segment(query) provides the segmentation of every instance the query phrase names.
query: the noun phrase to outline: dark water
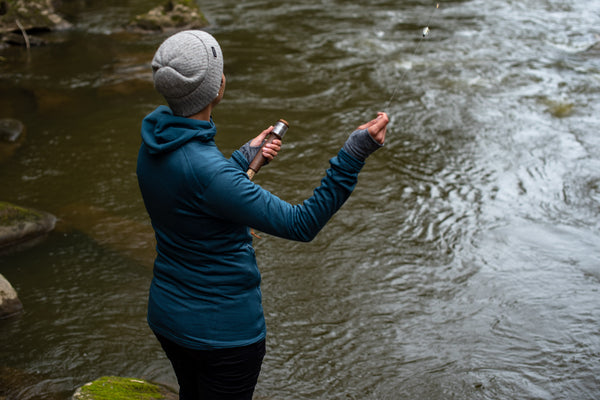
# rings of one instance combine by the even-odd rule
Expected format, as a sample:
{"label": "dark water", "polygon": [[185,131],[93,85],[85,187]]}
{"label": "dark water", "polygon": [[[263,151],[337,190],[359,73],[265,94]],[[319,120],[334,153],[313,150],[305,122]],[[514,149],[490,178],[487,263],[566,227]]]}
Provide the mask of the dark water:
{"label": "dark water", "polygon": [[[363,4],[340,1],[224,1],[201,4],[225,53],[228,82],[225,100],[215,112],[220,147],[227,154],[281,117],[292,123],[280,158],[259,173],[256,181],[292,203],[307,198],[350,131],[385,107],[392,120],[387,146],[369,159],[354,195],[312,244],[298,244],[266,236],[255,244],[263,277],[263,297],[269,332],[268,351],[255,397],[261,399],[594,399],[600,397],[600,9],[600,2],[546,0],[532,3],[506,0],[487,2],[479,0],[434,3],[374,1]],[[0,165],[0,199],[53,212],[62,219],[59,228],[40,245],[24,252],[0,256],[0,271],[16,288],[26,310],[22,316],[0,322],[0,367],[11,370],[11,387],[20,387],[18,399],[67,399],[78,386],[104,375],[135,376],[177,385],[169,365],[145,323],[146,294],[151,276],[152,245],[147,238],[148,223],[134,176],[140,119],[162,101],[153,90],[148,63],[164,36],[123,33],[119,27],[131,16],[157,3],[140,1],[62,2],[74,29],[49,35],[46,48],[0,50],[9,61],[0,64],[0,117],[18,118],[27,125],[27,140],[14,156]],[[431,26],[431,36],[421,39],[421,28]]]}

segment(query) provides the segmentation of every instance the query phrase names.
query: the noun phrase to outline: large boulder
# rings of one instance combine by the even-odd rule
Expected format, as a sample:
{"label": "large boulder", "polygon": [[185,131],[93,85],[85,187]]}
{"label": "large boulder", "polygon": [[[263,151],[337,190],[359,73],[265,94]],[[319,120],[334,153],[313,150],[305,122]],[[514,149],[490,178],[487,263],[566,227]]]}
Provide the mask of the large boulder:
{"label": "large boulder", "polygon": [[147,13],[135,17],[130,24],[130,28],[148,31],[161,31],[191,29],[198,29],[207,26],[208,22],[197,4],[194,0],[169,0],[164,3],[154,8]]}
{"label": "large boulder", "polygon": [[110,376],[106,376],[89,383],[79,388],[72,397],[72,400],[105,400],[109,399],[128,400],[175,400],[179,398],[177,393],[165,386],[140,379]]}
{"label": "large boulder", "polygon": [[10,283],[5,278],[1,273],[0,275],[0,319],[2,319],[10,317],[20,313],[23,309],[23,306],[17,295],[17,293]]}
{"label": "large boulder", "polygon": [[46,212],[21,207],[5,202],[0,202],[0,251],[19,245],[22,246],[32,243],[41,238],[54,229],[56,222],[56,217]]}

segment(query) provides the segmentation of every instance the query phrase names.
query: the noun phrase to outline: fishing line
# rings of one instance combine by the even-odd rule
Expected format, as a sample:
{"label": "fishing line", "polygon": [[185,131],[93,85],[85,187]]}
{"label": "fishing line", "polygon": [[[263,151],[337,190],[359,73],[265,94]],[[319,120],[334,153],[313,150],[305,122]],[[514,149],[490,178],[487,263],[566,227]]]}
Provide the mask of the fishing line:
{"label": "fishing line", "polygon": [[[425,26],[422,30],[422,35],[415,48],[413,52],[413,56],[415,55],[419,48],[423,40],[424,39],[429,36],[430,32],[430,28],[429,28],[431,20],[435,11],[435,10],[439,9],[439,3],[436,3],[436,8],[431,12],[429,17]],[[399,88],[403,81],[409,69],[406,69],[402,75],[398,84],[396,85],[394,90],[384,109],[387,109],[390,105],[392,101],[395,97]]]}

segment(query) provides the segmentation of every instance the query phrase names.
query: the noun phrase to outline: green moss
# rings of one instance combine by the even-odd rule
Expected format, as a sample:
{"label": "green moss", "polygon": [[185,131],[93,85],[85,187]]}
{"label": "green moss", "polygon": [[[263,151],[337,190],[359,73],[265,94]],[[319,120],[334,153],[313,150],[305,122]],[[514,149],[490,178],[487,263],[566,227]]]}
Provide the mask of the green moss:
{"label": "green moss", "polygon": [[32,210],[17,206],[7,202],[0,202],[0,226],[6,226],[21,222],[30,222],[40,220],[41,214],[33,210]]}
{"label": "green moss", "polygon": [[100,378],[90,384],[83,386],[80,391],[78,399],[85,400],[159,400],[164,398],[158,386],[147,381],[138,379],[109,376]]}
{"label": "green moss", "polygon": [[558,118],[562,118],[570,116],[573,112],[574,106],[574,104],[570,103],[555,103],[550,106],[550,111],[552,115]]}
{"label": "green moss", "polygon": [[548,108],[548,112],[553,116],[557,118],[565,118],[570,116],[573,114],[575,106],[573,103],[565,101],[557,101],[548,99],[544,99],[543,102]]}

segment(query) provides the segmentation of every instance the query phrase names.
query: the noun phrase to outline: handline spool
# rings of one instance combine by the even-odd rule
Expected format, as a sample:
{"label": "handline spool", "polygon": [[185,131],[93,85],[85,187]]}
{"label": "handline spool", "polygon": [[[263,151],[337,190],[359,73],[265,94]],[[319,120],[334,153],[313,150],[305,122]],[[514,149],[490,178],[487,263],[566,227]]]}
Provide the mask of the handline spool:
{"label": "handline spool", "polygon": [[267,144],[271,142],[276,139],[282,140],[289,127],[288,122],[280,118],[275,124],[273,129],[266,138],[262,145],[260,150],[250,164],[247,173],[250,180],[252,180],[255,175],[266,162],[267,160],[262,153],[262,148]]}
{"label": "handline spool", "polygon": [[[251,181],[255,175],[266,162],[266,158],[262,154],[262,149],[266,144],[270,143],[275,139],[281,140],[287,131],[289,127],[288,122],[280,118],[275,124],[273,129],[266,138],[257,154],[250,164],[248,169],[247,174]],[[252,230],[250,230],[251,235],[259,239],[262,238]]]}

